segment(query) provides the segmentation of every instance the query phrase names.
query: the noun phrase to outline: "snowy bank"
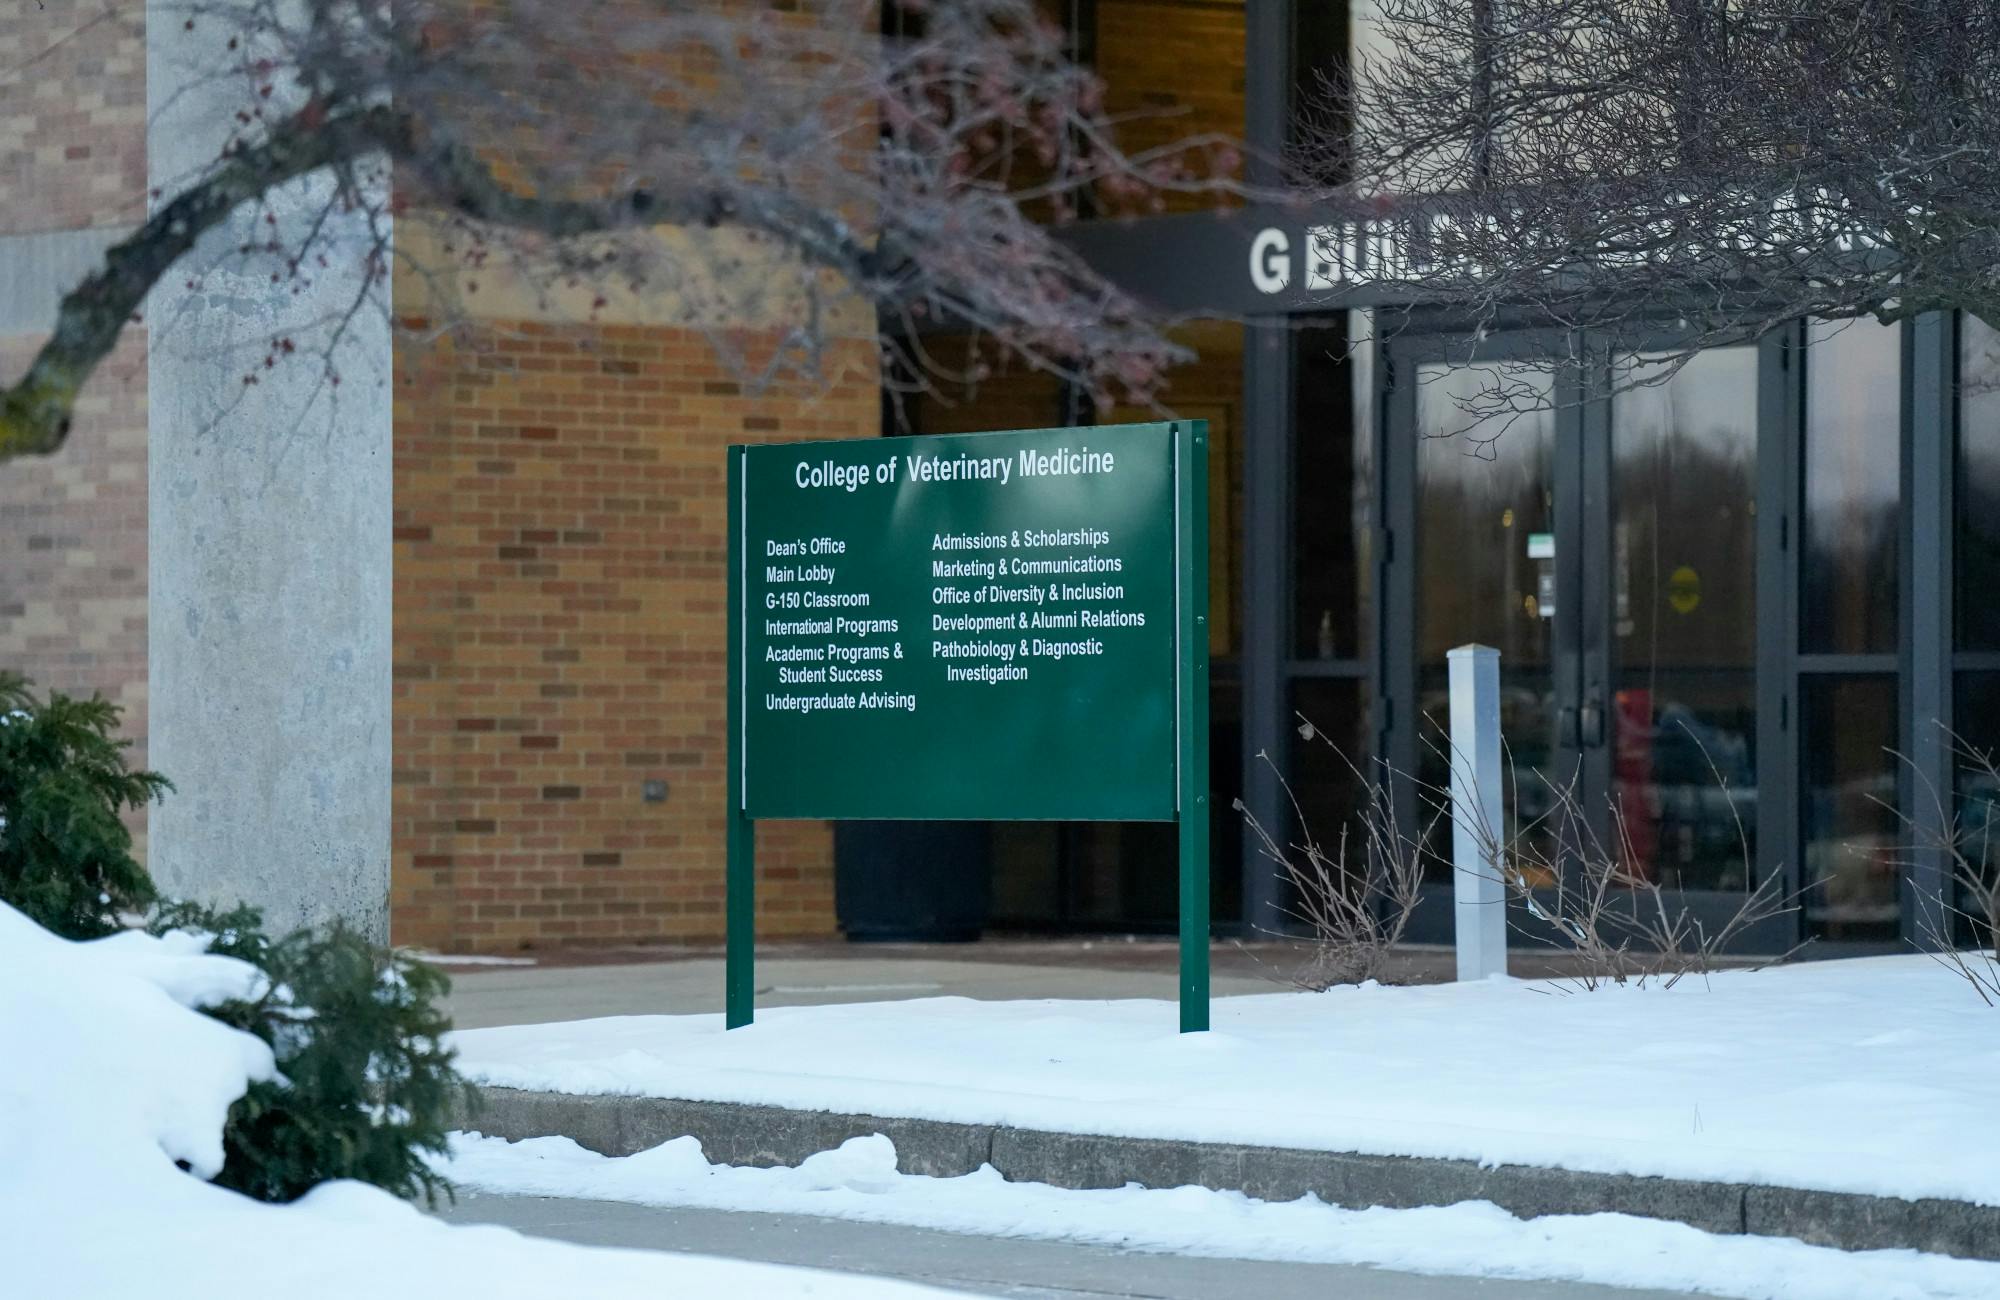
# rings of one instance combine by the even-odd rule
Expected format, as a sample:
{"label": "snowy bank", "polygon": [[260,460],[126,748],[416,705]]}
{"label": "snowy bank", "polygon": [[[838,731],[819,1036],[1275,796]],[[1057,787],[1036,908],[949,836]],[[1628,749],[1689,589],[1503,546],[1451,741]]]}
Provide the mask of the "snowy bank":
{"label": "snowy bank", "polygon": [[1201,1188],[1073,1190],[1006,1181],[989,1166],[963,1177],[937,1178],[897,1173],[895,1149],[885,1137],[856,1138],[795,1168],[740,1168],[710,1164],[693,1138],[681,1138],[634,1156],[606,1159],[563,1137],[512,1142],[474,1136],[455,1139],[448,1174],[468,1188],[503,1194],[612,1200],[649,1205],[802,1214],[997,1236],[1088,1243],[1138,1251],[1303,1263],[1366,1265],[1445,1275],[1527,1278],[1691,1291],[1754,1300],[1985,1300],[2000,1293],[2000,1263],[1961,1260],[1900,1250],[1851,1253],[1781,1239],[1710,1235],[1684,1225],[1615,1214],[1544,1217],[1525,1222],[1486,1202],[1407,1210],[1333,1208],[1311,1197],[1278,1204]]}
{"label": "snowy bank", "polygon": [[451,1228],[374,1188],[351,1182],[328,1183],[291,1206],[262,1204],[203,1181],[222,1161],[221,1133],[228,1108],[252,1080],[271,1077],[273,1059],[264,1044],[188,1008],[254,991],[261,976],[243,963],[203,954],[195,939],[126,934],[82,945],[60,940],[0,904],[0,1241],[0,1293],[27,1298],[190,1300],[251,1293],[320,1300],[375,1294],[534,1300],[574,1294],[602,1298],[737,1294],[843,1300],[937,1296],[939,1292],[881,1281],[700,1258],[586,1248],[531,1240],[500,1228]]}
{"label": "snowy bank", "polygon": [[1668,989],[1613,988],[1586,993],[1515,980],[1402,988],[1372,986],[1222,999],[1214,1005],[1214,1033],[1179,1036],[1170,1001],[981,1002],[960,998],[762,1010],[755,1026],[725,1034],[718,1015],[629,1017],[464,1031],[455,1037],[467,1075],[487,1085],[588,1094],[644,1095],[1083,1132],[1415,1156],[2000,1203],[2000,1020],[1955,976],[1920,955],[1728,972]]}

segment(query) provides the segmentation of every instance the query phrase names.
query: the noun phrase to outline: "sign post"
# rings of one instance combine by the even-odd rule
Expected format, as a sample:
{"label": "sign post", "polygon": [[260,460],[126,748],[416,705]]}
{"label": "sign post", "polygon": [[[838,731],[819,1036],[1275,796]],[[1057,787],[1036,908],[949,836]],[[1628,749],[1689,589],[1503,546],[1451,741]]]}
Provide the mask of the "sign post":
{"label": "sign post", "polygon": [[1181,1033],[1209,1030],[1210,996],[1209,927],[1210,882],[1209,767],[1209,576],[1207,422],[1198,420],[1184,436],[1176,427],[1176,559],[1178,577],[1176,681],[1177,695],[1177,806],[1180,1015]]}
{"label": "sign post", "polygon": [[727,493],[730,542],[728,547],[727,720],[725,938],[725,1028],[733,1029],[752,1023],[754,1002],[754,885],[755,829],[744,802],[745,751],[741,743],[746,710],[744,659],[747,623],[747,549],[743,544],[744,448],[733,446],[728,451]]}
{"label": "sign post", "polygon": [[754,1005],[754,823],[763,819],[1146,820],[1178,822],[1181,1029],[1208,1028],[1208,443],[1205,421],[729,448],[726,1025],[749,1025]]}

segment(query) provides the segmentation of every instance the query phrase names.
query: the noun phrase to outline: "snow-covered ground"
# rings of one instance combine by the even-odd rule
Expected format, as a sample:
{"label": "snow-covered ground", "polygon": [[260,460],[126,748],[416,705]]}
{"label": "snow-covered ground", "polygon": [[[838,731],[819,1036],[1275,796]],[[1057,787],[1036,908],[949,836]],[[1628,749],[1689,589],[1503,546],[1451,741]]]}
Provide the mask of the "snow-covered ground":
{"label": "snow-covered ground", "polygon": [[1524,981],[1275,994],[1218,1000],[1211,1034],[1178,1036],[1171,1002],[982,1002],[957,998],[761,1011],[754,1026],[725,1034],[718,1015],[634,1017],[470,1030],[455,1036],[467,1075],[491,1085],[575,1092],[666,1096],[1136,1136],[1214,1140],[1748,1182],[2000,1203],[2000,1016],[1931,959],[1915,955],[1723,973],[1674,987],[1576,992]]}
{"label": "snow-covered ground", "polygon": [[327,1184],[290,1206],[261,1204],[203,1181],[222,1162],[221,1131],[228,1107],[253,1079],[270,1077],[274,1064],[264,1044],[187,1008],[252,990],[260,976],[242,963],[202,954],[193,940],[128,934],[84,945],[59,940],[0,904],[0,1295],[38,1300],[209,1300],[214,1296],[263,1295],[315,1300],[384,1295],[501,1300],[580,1296],[609,1300],[688,1296],[816,1297],[825,1300],[914,1300],[943,1293],[875,1279],[684,1256],[594,1249],[529,1239],[504,1229],[450,1227],[372,1187],[350,1182]]}
{"label": "snow-covered ground", "polygon": [[991,1235],[1102,1244],[1142,1251],[1309,1263],[1364,1264],[1425,1273],[1544,1279],[1691,1291],[1756,1300],[1986,1300],[2000,1294],[2000,1265],[1899,1251],[1848,1253],[1771,1238],[1713,1236],[1679,1224],[1620,1215],[1553,1216],[1523,1222],[1487,1202],[1411,1210],[1342,1210],[1309,1198],[1277,1204],[1199,1188],[1079,1191],[1006,1181],[990,1167],[960,1178],[934,1178],[897,1173],[894,1146],[880,1135],[854,1139],[795,1168],[758,1169],[711,1165],[690,1137],[630,1157],[610,1159],[582,1149],[565,1137],[512,1142],[474,1136],[457,1139],[446,1173],[463,1186],[496,1193],[614,1200],[651,1205],[815,1215]]}

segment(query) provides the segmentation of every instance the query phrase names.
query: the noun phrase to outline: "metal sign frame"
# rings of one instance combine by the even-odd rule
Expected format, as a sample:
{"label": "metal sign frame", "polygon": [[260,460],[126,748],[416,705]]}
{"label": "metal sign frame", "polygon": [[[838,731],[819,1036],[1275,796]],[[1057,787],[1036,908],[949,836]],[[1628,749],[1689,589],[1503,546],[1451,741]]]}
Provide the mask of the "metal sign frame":
{"label": "metal sign frame", "polygon": [[[1209,903],[1210,798],[1209,783],[1209,441],[1206,420],[1165,422],[1164,430],[1171,439],[1175,594],[1173,677],[1175,819],[1178,845],[1180,1031],[1206,1031],[1210,1022]],[[727,738],[725,1027],[731,1030],[752,1024],[754,1016],[755,868],[755,820],[747,810],[748,641],[747,444],[727,448]],[[897,440],[920,445],[923,438]]]}

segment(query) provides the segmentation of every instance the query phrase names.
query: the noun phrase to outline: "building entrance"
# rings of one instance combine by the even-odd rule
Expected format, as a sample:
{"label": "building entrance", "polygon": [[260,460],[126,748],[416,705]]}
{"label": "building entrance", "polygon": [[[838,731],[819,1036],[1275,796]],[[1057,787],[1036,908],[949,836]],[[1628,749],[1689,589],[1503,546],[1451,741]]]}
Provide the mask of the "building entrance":
{"label": "building entrance", "polygon": [[[1472,359],[1415,341],[1385,349],[1386,483],[1392,543],[1385,567],[1388,627],[1409,627],[1408,638],[1384,637],[1385,757],[1406,780],[1402,815],[1432,846],[1435,899],[1419,921],[1428,938],[1449,937],[1449,822],[1433,796],[1448,784],[1446,650],[1473,641],[1499,649],[1511,836],[1518,836],[1516,862],[1530,883],[1545,886],[1588,861],[1616,863],[1631,879],[1657,882],[1700,911],[1726,915],[1758,881],[1757,834],[1759,355],[1754,347],[1715,350],[1654,381],[1608,396],[1610,374],[1550,364],[1547,339],[1519,338]],[[1645,367],[1645,358],[1620,358],[1620,367]]]}

